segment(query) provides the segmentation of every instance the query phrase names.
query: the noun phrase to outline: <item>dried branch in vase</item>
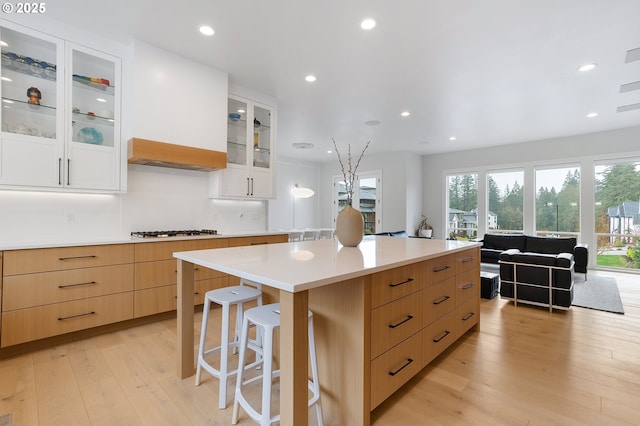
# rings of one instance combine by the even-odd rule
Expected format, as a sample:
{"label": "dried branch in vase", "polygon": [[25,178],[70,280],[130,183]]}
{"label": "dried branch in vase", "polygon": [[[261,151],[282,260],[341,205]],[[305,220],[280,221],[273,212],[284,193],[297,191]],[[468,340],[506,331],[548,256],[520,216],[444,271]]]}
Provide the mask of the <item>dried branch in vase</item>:
{"label": "dried branch in vase", "polygon": [[341,168],[345,184],[345,189],[347,197],[347,201],[348,205],[352,205],[354,187],[354,183],[356,178],[356,172],[359,166],[361,160],[371,141],[368,141],[357,160],[354,168],[352,163],[351,146],[352,145],[348,144],[347,157],[347,161],[348,169],[346,170],[336,143],[334,138],[332,138],[333,143]]}

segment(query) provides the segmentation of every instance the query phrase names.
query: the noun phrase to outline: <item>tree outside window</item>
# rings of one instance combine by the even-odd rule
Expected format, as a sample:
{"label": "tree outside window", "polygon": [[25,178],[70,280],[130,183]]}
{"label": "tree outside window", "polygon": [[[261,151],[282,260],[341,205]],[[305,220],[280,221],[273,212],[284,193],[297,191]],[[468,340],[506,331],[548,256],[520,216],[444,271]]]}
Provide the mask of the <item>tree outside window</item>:
{"label": "tree outside window", "polygon": [[541,236],[548,235],[560,236],[567,235],[578,235],[580,231],[580,167],[566,167],[562,168],[536,170],[536,233]]}
{"label": "tree outside window", "polygon": [[472,174],[459,174],[447,176],[448,198],[448,203],[447,207],[448,215],[448,238],[461,239],[465,240],[477,237],[478,227],[477,196],[478,189],[477,180],[477,174]]}

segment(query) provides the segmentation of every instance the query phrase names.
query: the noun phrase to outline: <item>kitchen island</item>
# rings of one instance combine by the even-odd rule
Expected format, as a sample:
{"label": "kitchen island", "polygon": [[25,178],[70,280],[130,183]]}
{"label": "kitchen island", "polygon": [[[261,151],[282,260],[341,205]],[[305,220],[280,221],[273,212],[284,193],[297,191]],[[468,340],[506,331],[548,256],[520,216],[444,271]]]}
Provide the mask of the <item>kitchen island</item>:
{"label": "kitchen island", "polygon": [[281,306],[281,322],[279,363],[281,367],[280,400],[282,425],[307,425],[307,309],[313,310],[325,423],[369,425],[372,410],[468,330],[479,326],[479,243],[411,238],[366,237],[357,248],[342,247],[335,239],[181,252],[173,253],[178,260],[178,376],[184,378],[194,374],[193,269],[197,265],[261,283],[276,290]]}

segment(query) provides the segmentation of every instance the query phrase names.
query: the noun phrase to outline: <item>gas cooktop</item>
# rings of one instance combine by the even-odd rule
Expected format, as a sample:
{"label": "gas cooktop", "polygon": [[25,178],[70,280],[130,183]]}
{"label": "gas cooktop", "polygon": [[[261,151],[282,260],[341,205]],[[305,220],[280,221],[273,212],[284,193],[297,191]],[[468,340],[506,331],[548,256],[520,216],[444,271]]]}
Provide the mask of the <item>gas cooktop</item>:
{"label": "gas cooktop", "polygon": [[131,237],[146,238],[160,238],[173,237],[190,236],[213,235],[217,235],[217,230],[210,230],[205,229],[201,230],[182,230],[160,231],[137,231],[131,232]]}

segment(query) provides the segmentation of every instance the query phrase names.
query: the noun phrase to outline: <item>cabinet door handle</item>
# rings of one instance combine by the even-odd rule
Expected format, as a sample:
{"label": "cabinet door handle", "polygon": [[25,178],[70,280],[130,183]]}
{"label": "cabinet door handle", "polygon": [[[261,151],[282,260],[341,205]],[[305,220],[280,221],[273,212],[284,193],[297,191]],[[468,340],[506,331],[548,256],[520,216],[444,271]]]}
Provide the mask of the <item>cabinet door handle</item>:
{"label": "cabinet door handle", "polygon": [[404,364],[398,369],[394,371],[392,371],[388,373],[390,376],[394,376],[413,362],[413,359],[409,358],[408,358],[406,363]]}
{"label": "cabinet door handle", "polygon": [[412,315],[407,315],[407,317],[403,320],[398,323],[394,324],[389,324],[389,328],[395,328],[410,320],[414,318]]}
{"label": "cabinet door handle", "polygon": [[466,284],[461,287],[462,290],[467,290],[472,288],[473,286],[474,288],[474,283],[472,282],[470,282]]}
{"label": "cabinet door handle", "polygon": [[79,259],[86,259],[95,258],[98,256],[94,255],[86,255],[82,256],[64,257],[59,258],[60,261],[70,260]]}
{"label": "cabinet door handle", "polygon": [[246,195],[249,196],[250,194],[249,183],[249,179],[247,176],[246,181],[247,179],[247,184],[246,189],[247,187],[247,191]]}
{"label": "cabinet door handle", "polygon": [[434,343],[438,343],[450,334],[450,331],[446,330],[445,331],[441,336],[440,336],[434,339],[433,340]]}
{"label": "cabinet door handle", "polygon": [[255,195],[254,194],[254,178],[251,178],[251,196]]}
{"label": "cabinet door handle", "polygon": [[450,296],[446,295],[447,296],[444,296],[440,299],[436,300],[432,302],[434,305],[438,305],[450,299]]}
{"label": "cabinet door handle", "polygon": [[389,287],[395,287],[403,285],[413,281],[415,279],[411,278],[408,278],[407,280],[397,283],[393,284],[389,284]]}
{"label": "cabinet door handle", "polygon": [[62,321],[74,318],[85,316],[96,314],[95,310],[90,312],[84,313],[70,316],[64,317],[59,317],[58,320],[61,321]]}
{"label": "cabinet door handle", "polygon": [[74,287],[79,286],[90,285],[97,284],[97,282],[95,281],[91,281],[89,282],[77,283],[73,284],[59,285],[58,288],[62,289]]}
{"label": "cabinet door handle", "polygon": [[467,263],[475,260],[475,258],[473,257],[468,257],[460,260],[464,263]]}
{"label": "cabinet door handle", "polygon": [[67,159],[67,185],[70,185],[70,159]]}
{"label": "cabinet door handle", "polygon": [[446,270],[450,268],[450,266],[448,265],[444,265],[446,266],[435,268],[434,267],[433,272],[441,272]]}
{"label": "cabinet door handle", "polygon": [[464,321],[466,321],[472,318],[475,314],[474,312],[469,312],[466,316],[461,319]]}
{"label": "cabinet door handle", "polygon": [[59,158],[58,165],[58,174],[59,180],[58,184],[61,185],[62,185],[62,158]]}

